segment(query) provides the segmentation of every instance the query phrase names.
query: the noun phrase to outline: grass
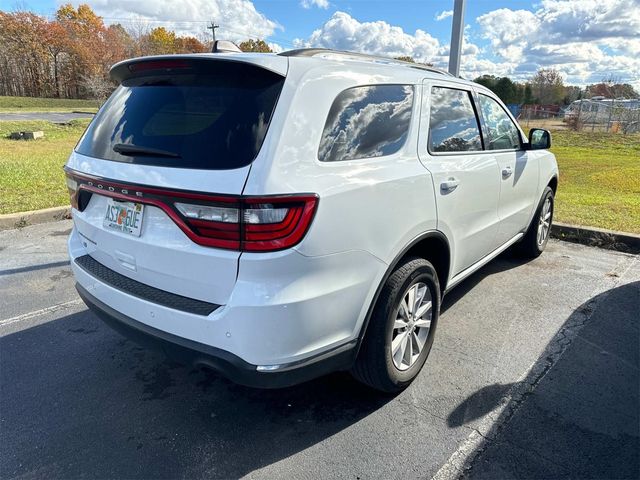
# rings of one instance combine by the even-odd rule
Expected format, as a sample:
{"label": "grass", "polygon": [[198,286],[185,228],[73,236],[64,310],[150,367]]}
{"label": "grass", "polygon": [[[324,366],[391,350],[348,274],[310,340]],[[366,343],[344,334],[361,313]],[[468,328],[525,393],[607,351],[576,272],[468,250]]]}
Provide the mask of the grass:
{"label": "grass", "polygon": [[[555,219],[562,222],[630,232],[640,233],[640,134],[627,135],[559,130],[553,132],[553,152],[557,158],[560,170],[560,182],[557,197]],[[48,122],[0,122],[0,214],[19,212],[69,204],[62,167],[87,124],[89,120],[76,120],[67,125],[58,125]],[[14,141],[6,138],[11,131],[44,130],[46,138],[33,141]]]}
{"label": "grass", "polygon": [[[62,168],[89,121],[89,120],[73,120],[69,125],[62,125],[41,121],[26,121],[14,122],[0,121],[0,214],[4,214],[67,205],[69,200]],[[42,130],[45,134],[44,138],[32,141],[10,140],[6,137],[11,131]]]}
{"label": "grass", "polygon": [[71,99],[47,98],[24,97],[0,96],[0,113],[41,112],[46,112],[50,111],[57,112],[84,111],[91,112],[95,112],[99,106],[99,102],[95,100]]}
{"label": "grass", "polygon": [[596,132],[574,132],[566,130],[553,132],[552,152],[556,155],[560,172],[560,179],[556,201],[555,220],[568,223],[636,233],[640,233],[640,134],[618,135]]}

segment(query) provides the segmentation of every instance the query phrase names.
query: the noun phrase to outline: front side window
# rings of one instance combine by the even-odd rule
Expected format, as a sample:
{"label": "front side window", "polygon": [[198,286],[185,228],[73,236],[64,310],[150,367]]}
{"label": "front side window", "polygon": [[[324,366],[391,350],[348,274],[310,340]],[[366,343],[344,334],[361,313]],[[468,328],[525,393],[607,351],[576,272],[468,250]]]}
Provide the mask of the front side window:
{"label": "front side window", "polygon": [[340,93],[333,103],[324,127],[319,148],[318,157],[320,161],[329,162],[384,156],[398,152],[405,143],[408,133],[413,103],[413,86],[403,85],[375,85],[350,88]]}
{"label": "front side window", "polygon": [[447,152],[482,151],[482,143],[476,114],[468,91],[442,87],[432,87],[429,130],[429,152]]}
{"label": "front side window", "polygon": [[493,99],[480,93],[479,98],[479,103],[485,125],[487,129],[488,137],[486,144],[486,150],[492,150],[515,149],[520,149],[520,136],[519,131],[511,119],[500,105]]}

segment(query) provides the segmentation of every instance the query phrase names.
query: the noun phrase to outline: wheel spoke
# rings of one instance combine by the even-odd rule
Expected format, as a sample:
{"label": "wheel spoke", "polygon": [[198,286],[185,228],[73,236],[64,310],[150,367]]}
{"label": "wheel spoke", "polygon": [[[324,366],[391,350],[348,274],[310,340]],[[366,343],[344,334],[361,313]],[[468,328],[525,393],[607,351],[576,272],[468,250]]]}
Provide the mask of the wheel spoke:
{"label": "wheel spoke", "polygon": [[415,322],[415,326],[421,328],[430,328],[431,322],[431,320],[420,319]]}
{"label": "wheel spoke", "polygon": [[[431,310],[432,306],[432,302],[430,301],[426,302],[418,308],[415,315],[416,319],[421,319],[427,312]],[[418,321],[416,321],[416,324],[418,324]]]}
{"label": "wheel spoke", "polygon": [[405,357],[406,353],[407,343],[408,333],[405,333],[402,338],[401,341],[400,346],[397,353],[397,364],[401,366],[404,362]]}
{"label": "wheel spoke", "polygon": [[416,294],[415,305],[413,311],[416,318],[419,317],[418,313],[418,309],[424,299],[427,292],[427,288],[426,285],[422,284],[416,284],[415,286],[416,290]]}
{"label": "wheel spoke", "polygon": [[416,344],[416,353],[419,354],[422,350],[423,347],[426,340],[426,336],[425,334],[423,339],[419,338],[422,337],[416,332],[413,333],[414,340]]}
{"label": "wheel spoke", "polygon": [[408,311],[411,315],[412,314],[414,313],[415,303],[415,299],[416,295],[417,285],[415,285],[411,287],[407,293],[406,297],[406,301],[408,306]]}
{"label": "wheel spoke", "polygon": [[[407,332],[400,332],[392,341],[392,355],[395,356],[398,351],[402,346],[405,342],[404,341],[407,335]],[[402,356],[399,357],[402,358]]]}
{"label": "wheel spoke", "polygon": [[405,298],[404,297],[400,304],[399,311],[400,316],[406,321],[408,321],[410,316],[408,309],[408,306]]}
{"label": "wheel spoke", "polygon": [[413,351],[413,346],[412,335],[406,335],[406,339],[405,344],[406,344],[405,351],[404,359],[406,364],[411,367],[412,363]]}
{"label": "wheel spoke", "polygon": [[395,330],[404,328],[408,325],[407,324],[403,319],[399,318],[397,318],[394,323],[393,329]]}

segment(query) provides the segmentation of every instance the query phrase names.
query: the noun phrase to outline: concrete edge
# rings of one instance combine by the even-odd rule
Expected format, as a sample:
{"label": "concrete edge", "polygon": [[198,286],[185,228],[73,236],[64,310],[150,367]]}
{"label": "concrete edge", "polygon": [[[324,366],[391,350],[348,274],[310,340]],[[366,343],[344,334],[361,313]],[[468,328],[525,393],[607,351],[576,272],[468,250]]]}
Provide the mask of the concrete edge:
{"label": "concrete edge", "polygon": [[0,215],[0,231],[15,229],[37,224],[58,221],[71,218],[71,206],[63,206],[61,207],[56,207],[39,210]]}
{"label": "concrete edge", "polygon": [[554,222],[552,226],[551,233],[552,237],[561,240],[585,245],[634,254],[640,254],[640,235],[631,233],[614,231],[592,227],[586,227]]}

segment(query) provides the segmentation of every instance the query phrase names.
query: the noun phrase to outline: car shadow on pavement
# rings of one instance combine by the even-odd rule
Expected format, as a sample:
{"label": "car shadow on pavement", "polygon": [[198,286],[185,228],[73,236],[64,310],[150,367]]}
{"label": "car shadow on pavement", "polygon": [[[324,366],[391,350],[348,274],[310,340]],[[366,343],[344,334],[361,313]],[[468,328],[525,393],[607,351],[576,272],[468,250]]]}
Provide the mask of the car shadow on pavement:
{"label": "car shadow on pavement", "polygon": [[0,342],[0,445],[0,477],[94,478],[169,478],[184,477],[237,478],[309,448],[368,416],[391,400],[357,383],[344,373],[338,373],[298,386],[280,390],[260,390],[238,386],[211,372],[172,364],[159,354],[142,348],[113,332],[87,310],[1,337]]}
{"label": "car shadow on pavement", "polygon": [[459,300],[463,298],[466,294],[474,288],[485,278],[491,275],[517,268],[534,260],[520,257],[516,253],[509,249],[465,279],[453,289],[445,295],[441,307],[441,313],[445,312]]}
{"label": "car shadow on pavement", "polygon": [[491,412],[500,405],[508,402],[489,431],[482,432],[486,440],[468,457],[464,477],[477,479],[534,478],[636,479],[640,474],[640,282],[634,282],[607,291],[587,301],[573,312],[539,358],[523,381],[504,385],[496,384],[483,387],[464,400],[450,413],[447,422],[450,427],[460,426]]}

